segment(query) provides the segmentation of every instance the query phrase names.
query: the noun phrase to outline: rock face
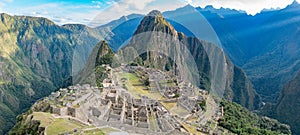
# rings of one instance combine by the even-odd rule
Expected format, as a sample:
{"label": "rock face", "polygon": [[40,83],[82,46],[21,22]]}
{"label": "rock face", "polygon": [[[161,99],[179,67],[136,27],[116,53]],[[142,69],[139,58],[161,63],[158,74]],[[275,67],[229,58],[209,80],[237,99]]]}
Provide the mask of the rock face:
{"label": "rock face", "polygon": [[[148,41],[152,41],[171,56],[171,60],[167,57],[163,57],[157,53],[152,52],[150,53],[140,54],[146,66],[153,65],[159,68],[164,68],[169,70],[176,66],[175,62],[186,62],[178,69],[182,70],[186,68],[186,65],[193,64],[199,72],[189,72],[187,76],[198,76],[199,80],[193,80],[196,82],[202,82],[201,86],[207,89],[217,89],[211,88],[212,84],[216,84],[223,81],[218,80],[216,72],[221,66],[226,75],[226,80],[221,88],[226,88],[226,97],[243,105],[250,109],[254,109],[255,104],[258,99],[247,78],[240,69],[234,70],[234,66],[227,58],[221,50],[213,45],[193,37],[188,37],[183,34],[176,31],[173,26],[168,23],[158,11],[154,11],[141,20],[141,16],[125,23],[111,31],[113,25],[92,29],[83,25],[71,25],[57,26],[52,22],[44,18],[40,18],[19,16],[11,16],[4,14],[0,14],[0,41],[2,44],[0,50],[0,124],[7,123],[5,127],[1,127],[0,130],[5,132],[13,125],[15,116],[26,109],[36,100],[47,95],[52,91],[62,86],[71,75],[74,64],[73,59],[77,60],[80,63],[75,63],[82,66],[89,58],[89,54],[102,37],[103,33],[120,33],[128,27],[131,29],[137,28],[134,24],[141,21],[141,23],[138,27],[130,44],[135,42],[136,48],[145,46],[137,37],[144,35],[141,33],[153,34]],[[110,43],[115,43],[112,48],[117,49],[122,45],[116,46],[117,39],[124,39],[123,36],[127,38],[129,35],[108,36]],[[173,55],[177,53],[172,51],[183,51],[190,52],[181,54],[190,54],[195,61],[190,61],[184,58],[187,55]],[[238,87],[232,87],[236,80],[243,80]],[[217,66],[220,61],[213,61],[211,57],[216,57],[221,60],[222,65]],[[154,36],[160,36],[166,38],[161,40],[153,39]],[[241,73],[234,79],[234,72]],[[126,51],[122,50],[120,53],[125,56]],[[177,46],[177,48],[172,48],[172,44]],[[73,55],[79,53],[84,55]],[[171,42],[165,40],[169,38]],[[162,42],[167,44],[157,44]],[[78,68],[75,73],[79,72]]]}
{"label": "rock face", "polygon": [[298,18],[300,6],[295,0],[291,5],[279,10],[266,10],[254,16],[248,15],[244,12],[224,8],[216,9],[212,7],[200,8],[196,8],[210,23],[218,35],[222,43],[223,48],[226,53],[234,63],[242,68],[250,79],[256,90],[261,96],[264,102],[276,102],[281,90],[287,82],[294,78],[295,75],[300,67],[299,58],[300,60],[299,39],[299,20]]}
{"label": "rock face", "polygon": [[[14,121],[16,114],[22,112],[38,99],[47,95],[52,91],[64,85],[64,82],[71,76],[73,55],[74,49],[77,46],[93,46],[97,43],[100,36],[94,36],[97,31],[82,25],[71,25],[57,26],[52,22],[44,18],[40,18],[19,16],[10,16],[6,14],[1,14],[0,17],[0,80],[0,125],[5,125],[5,127],[1,126],[0,130],[0,134],[7,131],[9,127],[13,126]],[[82,30],[88,31],[84,34],[81,35],[87,40],[85,41],[77,40]],[[81,60],[87,59],[83,55]],[[81,50],[88,52],[87,48]]]}
{"label": "rock face", "polygon": [[153,11],[144,17],[128,44],[119,50],[116,54],[120,59],[121,63],[129,64],[129,63],[134,62],[147,67],[158,68],[162,70],[177,70],[174,72],[179,72],[178,74],[184,75],[188,79],[192,79],[191,82],[195,82],[199,86],[223,97],[223,95],[227,99],[237,102],[251,110],[257,109],[260,102],[260,98],[252,87],[251,83],[241,69],[237,67],[230,61],[222,50],[211,43],[206,42],[193,37],[189,37],[182,33],[178,33],[170,23],[157,11]]}
{"label": "rock face", "polygon": [[[299,106],[300,98],[299,100],[300,92],[300,73],[299,71],[295,78],[286,84],[283,89],[278,100],[278,102],[274,109],[274,112],[271,113],[276,116],[275,117],[275,118],[284,123],[290,124],[293,134],[300,134],[300,131],[298,127],[300,127],[300,122],[299,124],[300,118],[300,113],[299,115],[300,105]],[[269,116],[271,114],[270,112]]]}
{"label": "rock face", "polygon": [[[176,31],[174,27],[163,17],[159,11],[153,11],[147,15],[142,19],[135,32],[133,33],[132,38],[125,46],[116,52],[117,56],[123,58],[119,61],[129,64],[133,62],[147,67],[158,68],[162,70],[171,70],[175,67],[188,77],[185,79],[195,79],[191,80],[204,89],[211,90],[220,96],[224,97],[227,99],[237,102],[251,110],[259,108],[260,98],[252,87],[251,83],[242,70],[234,65],[228,58],[222,50],[213,44],[198,39],[194,37],[189,37],[182,33]],[[77,82],[88,82],[85,80],[93,80],[91,79],[82,80],[89,77],[81,77],[90,74],[95,66],[97,53],[104,54],[100,48],[103,42],[101,41],[94,49],[87,63],[89,68],[85,68],[81,75],[78,76]],[[101,47],[107,51],[106,47]]]}
{"label": "rock face", "polygon": [[[172,25],[166,21],[164,17],[157,11],[153,11],[143,18],[140,24],[128,44],[116,53],[114,53],[109,45],[104,40],[98,43],[93,50],[89,58],[82,58],[88,60],[87,65],[91,67],[81,70],[79,75],[87,75],[86,77],[76,78],[80,82],[82,78],[89,79],[90,72],[99,72],[103,73],[100,64],[106,64],[124,62],[128,64],[136,63],[148,67],[157,68],[169,71],[173,71],[181,75],[186,75],[187,78],[180,79],[192,79],[197,85],[217,94],[220,94],[227,99],[238,103],[252,110],[257,108],[260,100],[244,72],[230,61],[221,49],[211,43],[206,42],[194,37],[189,37],[182,33],[176,31]],[[288,126],[282,125],[264,118],[259,117],[236,104],[231,107],[225,107],[225,114],[229,113],[228,117],[234,119],[230,124],[235,125],[227,128],[234,129],[236,133],[240,133],[239,129],[239,125],[236,121],[240,122],[249,126],[248,122],[244,123],[244,120],[240,121],[240,114],[241,110],[246,121],[251,120],[257,124],[257,119],[266,125],[255,125],[255,127],[266,128],[272,127],[271,129],[278,127],[277,125],[282,126],[284,131],[288,134],[290,133]],[[69,31],[57,37],[58,41],[72,43],[75,36],[69,33],[72,31],[78,31],[81,29],[90,29],[81,25],[68,25],[61,27],[54,25],[56,29]],[[35,75],[43,81],[42,75],[33,73],[44,72],[46,77],[52,78],[47,80],[54,88],[62,84],[53,83],[59,78],[52,77],[47,75],[52,73],[48,67],[42,70],[37,70],[30,66],[23,64],[25,69],[28,69],[30,77]],[[0,96],[1,101],[11,101],[11,108],[20,104],[18,97],[10,93],[9,89],[4,89],[0,94],[8,94],[5,96]],[[9,52],[14,49],[13,47],[2,53],[5,60],[3,63],[14,62],[8,58],[12,57]],[[48,59],[55,62],[56,58],[60,60],[68,58],[66,52],[61,51],[62,55],[59,57],[52,56],[54,52],[50,54],[52,59]],[[30,95],[35,95],[40,92],[41,94],[41,89],[35,88],[23,90]],[[1,110],[10,113],[11,109],[0,104]],[[32,51],[30,57],[39,57],[39,51]],[[19,72],[0,72],[0,76],[6,73],[14,74]],[[227,119],[222,121],[224,127],[228,126]],[[26,80],[18,79],[22,82],[27,82],[32,83],[31,80]],[[0,64],[1,69],[5,67],[4,64]],[[61,38],[67,35],[72,38]],[[38,47],[35,47],[31,50],[39,50]],[[69,47],[72,53],[72,47],[67,45],[67,49]],[[22,89],[17,95],[22,95]],[[100,114],[93,111],[95,116]],[[26,79],[21,72],[20,76]],[[43,87],[46,89],[50,91],[49,87]],[[116,61],[111,57],[116,56]],[[68,69],[66,74],[71,74]],[[92,39],[98,39],[95,37],[89,37]],[[0,84],[6,84],[3,80]],[[75,115],[73,112],[68,115]],[[9,116],[1,115],[4,118]],[[217,90],[222,89],[221,93]],[[70,68],[62,66],[61,68]],[[43,70],[49,70],[49,73]],[[15,48],[19,48],[17,44]],[[234,112],[230,108],[234,108]],[[21,63],[26,63],[24,62],[20,60]],[[85,35],[88,37],[89,33]],[[28,71],[23,69],[21,71]],[[63,48],[65,46],[59,46]],[[227,104],[233,104],[230,102]]]}
{"label": "rock face", "polygon": [[[295,19],[298,17],[300,8],[299,4],[295,0],[292,4],[283,9],[278,10],[262,11],[261,13],[254,16],[250,16],[243,12],[229,9],[214,9],[213,7],[197,8],[197,9],[210,23],[218,35],[224,48],[223,49],[233,62],[242,68],[250,79],[257,92],[262,98],[264,102],[270,102],[273,104],[277,104],[277,110],[267,104],[266,108],[262,111],[268,111],[268,115],[282,120],[281,122],[292,124],[292,130],[294,131],[299,129],[299,125],[297,128],[296,126],[299,120],[295,109],[300,108],[296,106],[297,101],[296,98],[299,93],[297,86],[293,87],[290,81],[295,82],[295,75],[299,72],[300,66],[299,61],[300,57],[299,42],[299,19]],[[176,16],[178,12],[185,12],[187,9],[179,9],[171,14]],[[184,16],[178,15],[182,20]],[[189,16],[191,14],[184,14],[185,16]],[[195,29],[199,26],[195,25]],[[287,89],[287,85],[290,87]],[[273,116],[277,114],[279,116]]]}
{"label": "rock face", "polygon": [[113,61],[114,53],[110,46],[109,46],[107,42],[102,40],[94,47],[90,55],[86,64],[85,68],[80,71],[77,75],[73,77],[73,82],[77,84],[96,84],[101,87],[100,85],[107,76],[104,69],[106,68],[102,67],[103,64],[111,64]]}

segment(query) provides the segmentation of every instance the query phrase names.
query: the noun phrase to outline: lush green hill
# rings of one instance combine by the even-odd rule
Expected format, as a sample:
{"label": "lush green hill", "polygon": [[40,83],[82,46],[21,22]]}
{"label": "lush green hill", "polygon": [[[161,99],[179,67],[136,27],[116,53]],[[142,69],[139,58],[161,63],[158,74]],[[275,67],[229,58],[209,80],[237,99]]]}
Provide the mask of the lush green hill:
{"label": "lush green hill", "polygon": [[241,106],[235,103],[223,100],[220,105],[224,107],[224,116],[219,120],[218,124],[223,127],[233,132],[234,133],[241,135],[247,135],[251,134],[260,135],[266,135],[285,134],[291,134],[291,132],[289,126],[284,124],[279,123],[277,120],[271,119],[267,117],[265,117],[259,116],[249,111]]}
{"label": "lush green hill", "polygon": [[[34,102],[42,97],[46,96],[56,89],[64,85],[64,81],[71,76],[73,55],[75,46],[81,46],[85,45],[87,49],[81,49],[82,52],[88,52],[88,46],[94,46],[100,37],[95,30],[82,25],[71,25],[59,26],[48,20],[49,19],[42,18],[19,16],[12,16],[5,14],[0,14],[0,97],[0,104],[2,109],[0,111],[0,133],[6,132],[13,124],[16,115],[28,109]],[[86,31],[86,35],[82,34],[79,40],[79,36],[82,30]],[[86,60],[85,56],[82,56],[82,61]],[[80,40],[87,39],[84,41]]]}
{"label": "lush green hill", "polygon": [[[178,33],[164,18],[158,11],[154,11],[144,18],[141,23],[130,42],[122,49],[117,52],[113,52],[110,46],[104,41],[100,41],[94,48],[89,58],[85,68],[81,70],[79,76],[75,77],[76,82],[87,83],[87,82],[96,84],[100,86],[103,79],[107,77],[102,67],[102,64],[109,64],[123,62],[129,62],[126,64],[136,64],[144,66],[168,71],[176,69],[180,70],[185,69],[186,64],[190,62],[185,59],[183,59],[185,55],[176,53],[172,55],[172,52],[176,52],[181,50],[176,50],[177,45],[185,46],[188,52],[183,53],[185,54],[189,53],[195,61],[195,66],[197,67],[198,71],[200,85],[210,91],[212,87],[211,86],[216,84],[211,83],[218,80],[213,78],[217,76],[216,71],[228,73],[224,82],[225,92],[225,96],[229,101],[222,101],[220,105],[224,108],[224,116],[219,120],[218,125],[234,133],[239,134],[291,134],[288,126],[281,124],[275,120],[259,116],[249,111],[236,103],[230,102],[233,101],[239,103],[250,109],[256,108],[260,100],[244,72],[239,68],[235,66],[219,48],[212,44],[193,37],[188,37],[182,33]],[[28,127],[24,121],[26,119],[20,119],[19,122],[11,132],[30,132]],[[221,63],[226,63],[224,67],[219,65],[221,68],[212,68],[210,62]],[[182,44],[178,44],[165,41],[172,38]],[[155,52],[155,49],[151,50],[151,44],[155,47],[159,47],[160,53]],[[195,75],[195,73],[190,73],[186,69],[184,73],[190,75]],[[217,58],[213,60],[208,58],[212,57]],[[181,63],[183,67],[179,67]]]}

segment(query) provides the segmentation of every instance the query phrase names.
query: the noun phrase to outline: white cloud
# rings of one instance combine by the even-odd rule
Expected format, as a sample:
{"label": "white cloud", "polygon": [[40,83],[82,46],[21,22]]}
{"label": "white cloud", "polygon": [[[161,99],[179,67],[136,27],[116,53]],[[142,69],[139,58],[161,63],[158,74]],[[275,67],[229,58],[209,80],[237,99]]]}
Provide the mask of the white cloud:
{"label": "white cloud", "polygon": [[[92,18],[94,18],[96,14],[96,10],[100,10],[96,7],[91,7],[94,5],[63,5],[66,3],[48,3],[46,4],[41,4],[36,6],[32,6],[20,8],[11,9],[4,11],[0,11],[1,12],[10,13],[8,14],[15,15],[22,15],[40,17],[44,17],[49,19],[53,21],[57,24],[60,25],[72,23],[88,24]],[[87,9],[86,11],[82,12],[82,9]]]}
{"label": "white cloud", "polygon": [[[54,21],[59,24],[72,23],[79,23],[86,24],[92,26],[97,26],[119,18],[122,16],[127,15],[134,13],[142,14],[146,14],[152,10],[156,9],[162,11],[167,11],[174,10],[177,8],[185,6],[188,3],[196,7],[200,6],[204,7],[207,5],[213,5],[216,9],[221,7],[247,11],[246,12],[253,15],[259,12],[264,8],[268,9],[273,8],[283,8],[294,1],[292,0],[115,0],[113,1],[111,0],[103,2],[102,0],[94,0],[89,3],[85,4],[74,5],[69,2],[62,2],[41,4],[37,6],[27,6],[21,7],[11,8],[12,7],[6,8],[11,2],[10,6],[17,1],[9,0],[0,0],[0,12],[4,12],[15,15],[24,15],[39,16],[48,18]],[[89,20],[94,20],[90,22]]]}
{"label": "white cloud", "polygon": [[120,1],[124,3],[121,3],[127,5],[133,10],[144,10],[147,5],[152,2],[156,0],[128,0],[124,1]]}
{"label": "white cloud", "polygon": [[109,7],[102,11],[98,12],[96,18],[89,24],[93,26],[98,26],[100,25],[119,18],[122,16],[125,16],[133,13],[142,14],[146,14],[151,11],[155,9],[162,11],[160,12],[166,11],[173,10],[177,8],[185,6],[187,4],[185,1],[175,0],[126,0],[121,0],[117,2],[116,2]]}
{"label": "white cloud", "polygon": [[13,0],[0,0],[0,12],[3,12],[3,7],[7,4],[13,2]]}
{"label": "white cloud", "polygon": [[294,0],[120,0],[119,2],[115,2],[112,6],[98,13],[97,16],[91,24],[92,25],[99,25],[119,18],[122,16],[127,15],[133,13],[146,14],[152,10],[157,9],[163,12],[164,11],[174,10],[174,9],[185,6],[188,3],[196,7],[204,7],[208,5],[212,5],[216,8],[221,8],[221,7],[245,11],[249,14],[254,15],[260,12],[264,9],[272,9],[283,8],[292,3]]}
{"label": "white cloud", "polygon": [[199,6],[204,7],[207,5],[212,5],[216,8],[221,8],[221,7],[239,10],[243,10],[247,12],[249,14],[254,15],[260,12],[264,9],[272,9],[283,8],[292,3],[295,0],[185,0],[189,3],[194,6]]}

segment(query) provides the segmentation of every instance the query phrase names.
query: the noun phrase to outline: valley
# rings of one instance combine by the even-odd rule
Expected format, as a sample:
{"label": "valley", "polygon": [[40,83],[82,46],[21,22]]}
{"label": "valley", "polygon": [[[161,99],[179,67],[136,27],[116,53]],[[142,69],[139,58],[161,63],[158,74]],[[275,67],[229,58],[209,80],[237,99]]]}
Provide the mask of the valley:
{"label": "valley", "polygon": [[133,13],[110,22],[93,28],[82,24],[65,24],[60,26],[48,19],[41,17],[17,16],[0,13],[0,134],[178,134],[299,134],[299,82],[299,58],[298,31],[299,21],[298,17],[300,6],[296,1],[282,9],[267,10],[252,16],[237,10],[224,8],[216,9],[210,5],[204,8],[187,5],[174,10],[162,12],[154,10],[145,15]]}

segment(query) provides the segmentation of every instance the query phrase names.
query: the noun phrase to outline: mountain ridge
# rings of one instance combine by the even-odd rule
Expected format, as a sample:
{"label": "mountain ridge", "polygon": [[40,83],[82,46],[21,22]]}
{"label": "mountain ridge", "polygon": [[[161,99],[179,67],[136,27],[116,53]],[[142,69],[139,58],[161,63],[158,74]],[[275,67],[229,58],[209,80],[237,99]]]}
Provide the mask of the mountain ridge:
{"label": "mountain ridge", "polygon": [[[142,55],[138,53],[148,50],[152,50],[149,48],[160,48],[160,52],[166,53],[166,55],[172,58],[176,61],[180,61],[184,63],[184,60],[180,58],[176,59],[176,57],[172,55],[173,50],[171,49],[176,48],[176,44],[169,41],[179,42],[186,46],[189,51],[194,58],[198,69],[200,73],[200,80],[206,83],[206,88],[209,89],[207,86],[212,85],[210,81],[215,81],[208,79],[215,75],[211,72],[217,72],[210,69],[211,63],[218,63],[222,61],[222,60],[226,63],[225,67],[226,71],[229,75],[226,78],[226,85],[224,84],[226,98],[242,104],[244,106],[251,110],[258,108],[260,100],[259,96],[257,95],[250,82],[243,71],[235,66],[222,51],[221,49],[210,43],[200,40],[195,37],[187,37],[182,33],[178,33],[174,27],[165,19],[158,13],[160,15],[156,16],[149,15],[144,17],[134,34],[128,46],[136,49],[138,55]],[[151,66],[163,68],[163,66],[171,61],[165,59],[165,64],[155,61],[156,60],[161,59],[161,55],[152,52],[144,56],[153,56],[156,58],[151,58],[145,57],[141,59],[146,60],[151,62],[146,66]],[[241,86],[235,85],[241,79],[245,81],[238,84]],[[209,60],[209,58],[214,58],[218,61],[214,61]],[[148,37],[157,37],[161,38],[153,38],[148,39]],[[158,44],[165,44],[168,46],[162,46]],[[150,47],[146,47],[148,43],[153,43],[147,46]],[[166,39],[159,39],[164,37]],[[160,43],[156,41],[162,41]],[[247,96],[243,95],[247,93]],[[132,50],[129,51],[132,53]],[[126,52],[121,52],[124,53],[126,54]],[[180,51],[184,51],[184,49]],[[220,59],[221,61],[217,60]]]}
{"label": "mountain ridge", "polygon": [[[205,63],[208,54],[205,53],[204,46],[205,42],[193,37],[186,37],[183,33],[172,31],[172,28],[168,28],[169,24],[163,19],[157,19],[161,16],[147,16],[143,18],[134,35],[129,42],[127,46],[123,46],[115,55],[119,58],[125,58],[125,63],[122,65],[140,65],[141,62],[143,66],[162,69],[172,61],[163,57],[168,56],[168,52],[172,52],[170,48],[175,48],[176,43],[174,44],[169,44],[171,38],[175,38],[179,38],[179,40],[182,44],[180,45],[184,46],[187,45],[189,50],[198,62],[198,66]],[[231,91],[232,93],[236,93],[236,95],[230,95],[229,93],[227,98],[240,103],[247,107],[252,106],[252,105],[247,103],[247,99],[243,101],[235,97],[241,97],[248,98],[248,96],[252,94],[251,92],[253,89],[247,87],[251,87],[251,83],[245,78],[245,74],[240,68],[233,66],[228,57],[225,56],[226,62],[232,66],[227,68],[233,68],[231,71],[238,75],[232,75],[232,79],[227,82],[228,83],[227,88],[231,85],[237,85],[230,88],[228,88],[227,91]],[[104,41],[100,41],[98,45],[102,45],[103,47],[99,46],[95,47],[93,53],[90,58],[97,56],[97,58],[99,53],[101,57],[102,56],[107,55],[103,52],[110,52],[107,43]],[[97,73],[98,69],[97,65],[105,64],[97,60],[90,60],[88,63],[93,63],[93,61],[101,64],[96,64],[90,67],[95,68]],[[166,55],[162,55],[159,53],[155,53],[151,47],[155,48],[159,48],[160,52],[162,52]],[[143,53],[139,53],[139,49],[147,50],[145,56]],[[134,54],[133,57],[135,58],[128,58],[132,56],[127,56],[129,53]],[[249,85],[241,89],[239,87],[243,85]],[[205,47],[212,46],[216,46],[212,44],[210,44]],[[166,40],[169,42],[164,42],[161,38]],[[175,58],[175,61],[183,61]],[[200,68],[200,72],[204,72],[204,70]],[[222,49],[213,48],[219,51]],[[186,70],[185,74],[190,74]],[[138,61],[141,57],[142,62]],[[230,89],[239,90],[237,91],[233,91]],[[104,81],[101,79],[103,81],[96,81],[96,83]],[[247,92],[249,95],[243,95]],[[152,44],[149,47],[148,43]],[[110,57],[111,61],[114,58]],[[97,84],[98,87],[102,85]],[[139,26],[144,24],[145,26]],[[166,51],[160,51],[164,49]],[[82,78],[88,78],[87,76]],[[120,61],[115,62],[119,63]],[[158,22],[163,21],[165,22]],[[147,47],[140,47],[145,46]]]}
{"label": "mountain ridge", "polygon": [[299,122],[300,116],[298,110],[300,109],[298,104],[299,102],[300,91],[299,90],[300,86],[299,81],[300,83],[300,70],[293,79],[286,83],[282,89],[278,98],[277,103],[270,105],[268,105],[262,110],[263,114],[277,119],[281,122],[288,123],[291,127],[292,133],[295,134],[299,134],[300,132],[298,128],[300,126],[298,120]]}
{"label": "mountain ridge", "polygon": [[[50,74],[49,69],[43,68],[47,70],[40,70],[44,67],[39,63],[38,62],[33,64],[27,61],[33,61],[31,60],[23,60],[27,62],[24,62],[20,60],[16,63],[15,61],[15,65],[28,66],[26,65],[32,64],[32,65],[25,68],[24,67],[24,71],[28,71],[29,75],[33,74],[37,72],[38,72],[44,75],[41,77],[35,77],[38,78],[42,78],[41,80],[48,77],[44,77]],[[74,25],[66,25],[64,26],[54,27],[55,29],[61,33],[68,33],[73,31],[77,31],[73,33],[75,33],[84,29],[86,30],[85,27],[79,25],[75,27],[69,27],[72,26],[76,26]],[[21,42],[29,45],[23,47],[27,49],[30,51],[35,52],[40,52],[35,50],[39,50],[45,48],[39,48],[39,46],[30,48],[32,46],[27,42],[22,42],[24,41]],[[90,48],[94,47],[98,39],[101,39],[101,37],[90,36],[92,37],[90,38],[94,41],[90,43],[86,43],[90,45]],[[25,30],[23,31],[29,33],[28,35],[36,34],[36,32],[41,32],[46,31],[48,32],[45,33],[51,33],[51,31],[47,31],[47,30],[47,29],[41,31],[37,30],[37,31],[33,30],[32,32],[31,28],[27,28],[29,29],[29,31]],[[4,102],[11,101],[16,100],[15,97],[7,95],[7,90],[3,90],[5,94],[1,97],[9,97],[9,99],[2,99],[7,101]],[[70,36],[72,40],[72,42],[67,40],[69,42],[65,44],[68,44],[75,45],[74,38],[75,40],[77,36]],[[41,68],[35,71],[36,72],[29,71],[32,66],[34,68],[36,67]],[[63,50],[61,53],[56,56],[53,56],[60,60],[63,53],[64,54]],[[93,35],[97,35],[97,32],[93,32],[93,30],[88,30],[91,29],[87,27],[88,31]],[[30,95],[31,93],[32,95],[32,90],[30,89],[25,89],[26,93]],[[10,54],[6,54],[1,51],[0,54],[4,56],[4,54],[7,56],[10,56]],[[85,58],[83,58],[83,61],[87,61],[89,56],[85,56]],[[7,15],[2,15],[5,16],[0,19],[2,20],[6,20]],[[45,82],[49,83],[49,85],[53,85],[49,80],[45,80]],[[38,57],[35,53],[31,53],[27,55],[37,56]],[[21,77],[27,79],[28,79],[28,74]],[[51,51],[57,50],[57,48],[53,47]],[[57,74],[57,72],[55,76],[53,74],[51,78],[55,78]],[[22,88],[24,86],[28,87],[27,85],[23,84],[21,84]],[[141,20],[137,19],[136,18],[135,23],[140,21]],[[61,31],[57,29],[61,28],[66,28]],[[132,26],[133,31],[135,27],[135,25],[129,25]],[[111,29],[108,29],[109,32],[114,33]],[[228,57],[229,55],[232,60],[232,55],[228,53]],[[6,50],[8,51],[12,51],[16,48],[12,48],[12,50]],[[0,85],[1,84],[6,81],[0,81]],[[8,105],[12,107],[18,105],[14,104],[16,105]],[[40,41],[43,43],[37,43],[39,44],[43,44],[44,42],[45,41]],[[10,75],[12,76],[7,76],[5,77],[9,78],[14,75]],[[54,25],[51,23],[49,23],[49,26]],[[86,55],[87,53],[92,51],[90,51],[86,51]],[[67,57],[71,58],[71,54]],[[59,83],[62,81],[58,81],[55,83]],[[61,41],[65,38],[60,38]],[[61,44],[56,42],[55,42],[55,44]],[[107,31],[101,31],[104,33]],[[27,36],[26,38],[30,38],[30,35],[29,37]],[[11,73],[14,71],[8,71]],[[10,35],[4,35],[7,36],[12,36]],[[7,27],[5,26],[0,26],[3,27]],[[66,34],[67,35],[66,37],[70,35]],[[239,41],[237,41],[238,45]],[[33,79],[31,78],[31,80],[35,80]],[[18,48],[19,50],[19,47],[15,47]],[[245,73],[249,73],[249,70],[248,72]],[[242,74],[244,73],[239,72]],[[49,21],[44,21],[47,22],[48,22]],[[120,40],[123,41],[123,40],[124,39]],[[47,23],[45,24],[48,25]],[[117,48],[119,47],[114,47]],[[233,62],[236,63],[238,62]],[[6,70],[8,69],[7,67]],[[8,107],[3,107],[6,108]]]}
{"label": "mountain ridge", "polygon": [[[45,18],[40,18],[21,16],[11,16],[7,14],[0,14],[0,39],[3,44],[0,47],[1,72],[0,77],[1,108],[0,113],[1,125],[6,124],[0,128],[0,134],[7,132],[10,127],[13,126],[15,116],[20,113],[24,112],[28,108],[37,100],[49,94],[56,89],[65,85],[65,81],[70,78],[72,68],[71,63],[73,59],[73,48],[75,45],[90,44],[98,38],[96,32],[85,26],[75,25],[58,26],[53,22]],[[81,43],[77,39],[82,28],[88,30],[87,40]]]}

